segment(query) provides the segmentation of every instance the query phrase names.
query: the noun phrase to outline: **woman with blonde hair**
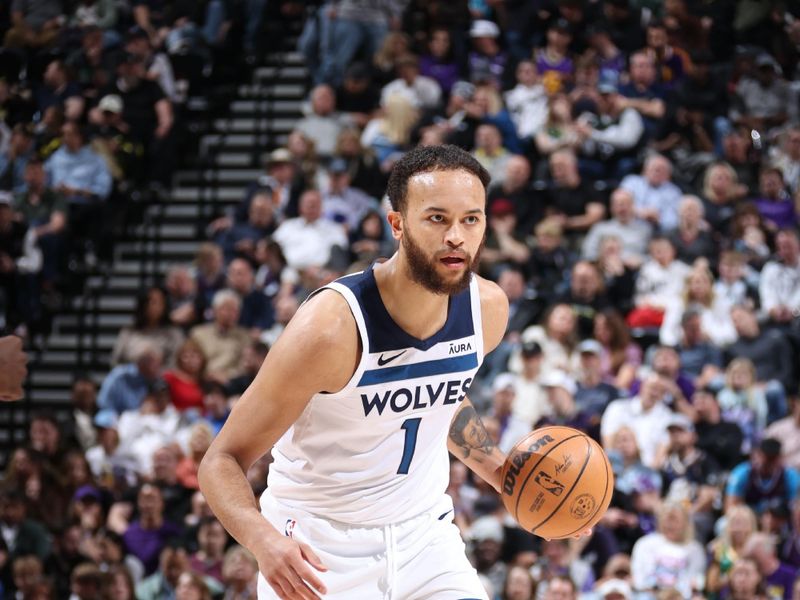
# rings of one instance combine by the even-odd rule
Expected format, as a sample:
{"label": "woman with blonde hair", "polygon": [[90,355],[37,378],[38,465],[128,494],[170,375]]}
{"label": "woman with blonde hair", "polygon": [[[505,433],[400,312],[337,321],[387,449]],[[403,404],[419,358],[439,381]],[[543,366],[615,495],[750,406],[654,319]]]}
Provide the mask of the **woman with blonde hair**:
{"label": "woman with blonde hair", "polygon": [[395,72],[397,60],[402,56],[407,55],[411,49],[410,38],[405,32],[393,31],[386,35],[380,48],[375,54],[373,58],[373,63],[375,78],[375,82],[382,86],[395,78]]}
{"label": "woman with blonde hair", "polygon": [[703,264],[698,264],[690,272],[685,281],[683,292],[679,301],[668,304],[659,334],[660,344],[674,346],[681,342],[683,320],[688,311],[695,311],[700,317],[702,334],[717,347],[724,347],[735,341],[738,336],[730,314],[731,305],[724,297],[716,295],[714,291],[714,276],[708,267]]}
{"label": "woman with blonde hair", "polygon": [[769,407],[764,389],[757,385],[756,372],[753,362],[746,358],[736,358],[730,362],[725,372],[725,385],[717,396],[723,420],[735,422],[741,428],[744,435],[742,453],[749,453],[756,443],[768,423]]}
{"label": "woman with blonde hair", "polygon": [[556,94],[549,99],[548,108],[548,116],[544,125],[534,137],[536,147],[540,154],[547,156],[556,151],[563,148],[574,149],[579,146],[579,139],[574,127],[575,123],[572,114],[572,101],[564,94]]}
{"label": "woman with blonde hair", "polygon": [[383,108],[383,116],[372,119],[367,125],[361,137],[362,146],[371,148],[375,153],[383,172],[388,173],[392,168],[395,162],[400,159],[409,146],[412,129],[419,120],[419,113],[410,100],[403,94],[392,94],[386,98]]}
{"label": "woman with blonde hair", "polygon": [[706,591],[710,594],[717,594],[728,584],[730,571],[734,563],[742,554],[748,539],[757,529],[757,521],[755,513],[747,505],[733,505],[725,512],[723,530],[719,536],[710,542],[708,546],[710,561],[706,576]]}
{"label": "woman with blonde hair", "polygon": [[705,217],[710,226],[712,231],[725,232],[733,215],[735,202],[747,195],[747,187],[739,183],[737,173],[729,163],[722,161],[710,163],[704,174],[702,188],[702,196],[704,201]]}
{"label": "woman with blonde hair", "polygon": [[684,598],[690,598],[694,592],[701,592],[704,586],[704,578],[706,567],[706,557],[703,548],[694,538],[691,516],[688,509],[683,503],[671,502],[663,502],[657,511],[657,531],[644,536],[634,544],[632,552],[632,568],[634,588],[639,592],[653,593],[657,590],[672,587],[681,592]]}

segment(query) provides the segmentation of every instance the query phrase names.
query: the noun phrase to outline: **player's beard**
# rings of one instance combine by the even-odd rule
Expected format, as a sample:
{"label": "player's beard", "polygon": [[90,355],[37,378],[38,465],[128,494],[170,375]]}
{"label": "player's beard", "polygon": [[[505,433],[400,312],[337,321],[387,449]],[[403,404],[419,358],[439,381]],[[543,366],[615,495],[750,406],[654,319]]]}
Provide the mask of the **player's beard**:
{"label": "player's beard", "polygon": [[414,241],[406,227],[401,242],[408,264],[409,274],[412,280],[422,286],[427,290],[440,295],[455,295],[468,288],[474,267],[479,263],[480,256],[483,245],[483,240],[473,256],[463,250],[465,256],[463,273],[460,278],[454,281],[446,279],[437,270],[438,255],[445,255],[449,252],[440,252],[430,258],[421,246]]}

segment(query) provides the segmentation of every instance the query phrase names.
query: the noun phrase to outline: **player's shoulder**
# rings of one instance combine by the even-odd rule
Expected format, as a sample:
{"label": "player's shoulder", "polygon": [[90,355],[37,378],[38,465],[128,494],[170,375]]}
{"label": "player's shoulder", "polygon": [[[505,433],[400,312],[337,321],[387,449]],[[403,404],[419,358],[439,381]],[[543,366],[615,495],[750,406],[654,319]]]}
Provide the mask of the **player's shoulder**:
{"label": "player's shoulder", "polygon": [[481,313],[483,325],[484,345],[487,352],[494,348],[503,338],[507,325],[509,310],[508,298],[505,293],[495,282],[476,275],[480,299]]}
{"label": "player's shoulder", "polygon": [[291,322],[295,329],[302,329],[305,336],[322,341],[333,341],[340,343],[357,335],[357,326],[348,302],[341,293],[329,288],[326,288],[318,291],[301,305]]}

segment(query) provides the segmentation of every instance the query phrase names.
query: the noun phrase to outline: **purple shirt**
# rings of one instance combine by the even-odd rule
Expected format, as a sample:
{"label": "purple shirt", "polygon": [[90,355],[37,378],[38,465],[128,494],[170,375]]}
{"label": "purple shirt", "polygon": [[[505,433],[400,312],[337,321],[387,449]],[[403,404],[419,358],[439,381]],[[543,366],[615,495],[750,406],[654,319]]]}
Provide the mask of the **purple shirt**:
{"label": "purple shirt", "polygon": [[797,218],[793,201],[788,197],[775,201],[762,198],[755,200],[755,204],[759,213],[765,220],[773,223],[780,229],[794,227],[797,223]]}
{"label": "purple shirt", "polygon": [[457,63],[453,62],[442,62],[432,56],[421,56],[419,61],[420,69],[420,74],[431,78],[438,82],[444,94],[448,95],[454,83],[460,79],[460,71]]}
{"label": "purple shirt", "polygon": [[178,526],[165,520],[159,529],[153,530],[142,528],[141,523],[137,520],[131,523],[123,535],[123,539],[126,550],[141,560],[145,568],[146,574],[152,574],[158,567],[160,553],[169,541],[180,536],[181,530]]}
{"label": "purple shirt", "polygon": [[796,569],[780,562],[778,569],[770,575],[765,578],[765,585],[768,597],[773,598],[782,596],[786,600],[790,600],[792,596],[792,587],[797,573]]}

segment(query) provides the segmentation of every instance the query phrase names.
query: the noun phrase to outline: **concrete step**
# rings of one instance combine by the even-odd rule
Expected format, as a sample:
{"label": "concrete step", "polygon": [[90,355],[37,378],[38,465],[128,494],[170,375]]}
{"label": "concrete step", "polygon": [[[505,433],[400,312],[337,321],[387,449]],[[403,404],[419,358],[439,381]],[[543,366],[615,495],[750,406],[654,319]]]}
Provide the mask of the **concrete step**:
{"label": "concrete step", "polygon": [[197,187],[182,187],[173,193],[173,201],[178,202],[188,202],[195,203],[200,202],[202,198],[207,202],[213,202],[217,201],[226,202],[237,202],[241,200],[244,192],[245,186],[241,185],[239,186],[221,186],[214,189],[204,189]]}
{"label": "concrete step", "polygon": [[281,133],[290,133],[294,128],[299,120],[298,116],[290,118],[272,118],[268,119],[248,118],[232,118],[216,119],[214,122],[214,128],[221,132],[250,132],[257,131],[274,134]]}
{"label": "concrete step", "polygon": [[266,99],[262,100],[237,100],[232,102],[230,108],[231,113],[238,115],[244,113],[262,113],[279,114],[284,113],[291,116],[302,116],[303,100],[277,100]]}
{"label": "concrete step", "polygon": [[297,79],[304,80],[309,74],[308,70],[303,63],[299,64],[290,64],[285,62],[281,65],[275,65],[259,67],[254,70],[253,75],[254,80],[266,80],[270,83],[276,80],[285,81],[291,79]]}
{"label": "concrete step", "polygon": [[306,85],[299,83],[276,83],[267,85],[251,84],[243,84],[238,87],[238,95],[243,99],[273,98],[282,100],[289,99],[298,99],[306,97]]}

